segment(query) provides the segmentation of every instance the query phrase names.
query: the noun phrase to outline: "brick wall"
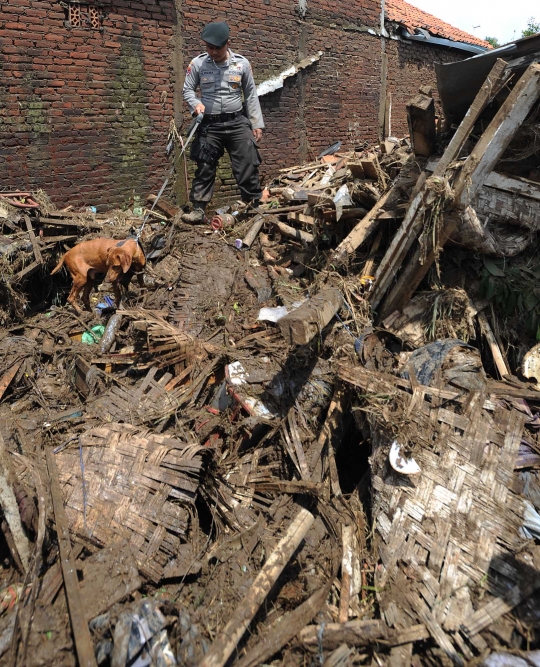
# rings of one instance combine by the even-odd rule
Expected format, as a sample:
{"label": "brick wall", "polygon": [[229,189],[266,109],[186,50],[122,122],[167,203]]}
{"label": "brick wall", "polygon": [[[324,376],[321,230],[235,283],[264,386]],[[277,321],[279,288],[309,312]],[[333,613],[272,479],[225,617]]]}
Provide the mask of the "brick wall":
{"label": "brick wall", "polygon": [[0,3],[0,178],[4,187],[27,189],[43,188],[58,205],[126,204],[133,192],[140,194],[158,186],[167,167],[165,150],[168,127],[172,114],[172,81],[168,53],[176,18],[173,0],[155,0],[151,2],[114,2],[101,8],[94,2],[86,3],[103,13],[102,30],[65,26],[66,12],[59,2],[48,0],[12,0]]}
{"label": "brick wall", "polygon": [[[232,29],[232,48],[251,60],[257,82],[270,78],[307,55],[323,51],[320,61],[286,81],[284,87],[261,98],[267,129],[261,146],[264,160],[262,175],[268,181],[278,168],[311,158],[334,141],[341,140],[345,150],[377,139],[381,62],[380,38],[367,32],[379,25],[379,0],[358,0],[338,4],[323,0],[308,0],[304,17],[294,0],[237,0],[229,5],[210,5],[202,0],[104,0],[87,0],[80,7],[92,7],[102,15],[101,30],[67,26],[68,10],[55,0],[0,0],[0,176],[4,188],[44,189],[57,204],[96,205],[102,208],[128,204],[133,193],[143,196],[159,187],[171,164],[165,153],[170,119],[175,118],[178,126],[189,118],[179,99],[184,70],[192,57],[201,52],[200,30],[207,21],[226,20]],[[436,84],[432,62],[464,57],[456,51],[388,40],[389,88],[393,95],[393,134],[406,133],[405,103],[423,83]],[[215,201],[236,194],[226,162],[222,163],[217,184]]]}
{"label": "brick wall", "polygon": [[464,52],[437,46],[428,46],[411,41],[403,41],[387,40],[388,68],[388,89],[392,95],[392,112],[391,133],[395,136],[402,136],[408,133],[406,110],[406,104],[418,91],[421,86],[430,85],[437,105],[437,113],[442,116],[442,111],[438,103],[438,97],[435,72],[433,62],[444,63],[464,59]]}

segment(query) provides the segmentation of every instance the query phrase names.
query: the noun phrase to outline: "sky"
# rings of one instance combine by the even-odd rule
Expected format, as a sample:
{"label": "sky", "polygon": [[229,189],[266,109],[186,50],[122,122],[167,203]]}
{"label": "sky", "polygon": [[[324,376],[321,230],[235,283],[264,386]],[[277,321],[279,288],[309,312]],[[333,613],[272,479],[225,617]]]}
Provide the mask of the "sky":
{"label": "sky", "polygon": [[479,38],[483,39],[488,36],[497,38],[501,45],[505,43],[521,37],[522,30],[526,28],[529,17],[535,17],[537,23],[540,23],[540,0],[515,0],[511,2],[504,0],[406,0],[411,4]]}

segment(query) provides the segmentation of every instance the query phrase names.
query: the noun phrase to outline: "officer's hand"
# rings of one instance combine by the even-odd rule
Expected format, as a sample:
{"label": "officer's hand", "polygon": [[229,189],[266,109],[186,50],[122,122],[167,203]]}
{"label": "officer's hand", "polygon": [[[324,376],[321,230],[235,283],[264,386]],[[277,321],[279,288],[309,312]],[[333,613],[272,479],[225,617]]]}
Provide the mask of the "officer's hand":
{"label": "officer's hand", "polygon": [[256,129],[252,130],[255,141],[258,142],[261,140],[263,134],[263,130],[261,129]]}
{"label": "officer's hand", "polygon": [[194,113],[195,115],[204,114],[205,108],[205,107],[202,103],[198,103],[200,104],[197,104],[194,110]]}

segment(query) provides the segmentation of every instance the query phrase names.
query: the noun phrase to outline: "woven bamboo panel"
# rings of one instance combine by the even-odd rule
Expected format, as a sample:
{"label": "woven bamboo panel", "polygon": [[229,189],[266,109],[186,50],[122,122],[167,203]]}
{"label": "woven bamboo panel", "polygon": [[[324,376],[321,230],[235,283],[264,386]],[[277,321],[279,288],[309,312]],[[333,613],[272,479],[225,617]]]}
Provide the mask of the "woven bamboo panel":
{"label": "woven bamboo panel", "polygon": [[188,537],[191,514],[208,450],[196,445],[189,445],[177,439],[152,434],[145,430],[126,424],[113,423],[105,427],[93,428],[80,437],[84,470],[84,487],[79,448],[63,450],[56,455],[66,509],[71,531],[87,543],[102,547],[112,545],[123,538],[129,541],[140,571],[145,577],[155,583],[161,579],[164,568]]}
{"label": "woven bamboo panel", "polygon": [[[513,470],[524,426],[524,414],[492,402],[480,393],[466,392],[443,407],[435,389],[428,401],[426,387],[416,387],[413,392],[398,388],[399,379],[358,368],[343,368],[338,372],[342,379],[361,388],[363,396],[373,395],[375,401],[368,405],[374,452],[371,458],[373,515],[375,523],[374,541],[380,561],[375,578],[381,609],[388,623],[400,627],[415,622],[425,623],[435,642],[459,665],[463,653],[467,654],[466,637],[479,651],[483,640],[479,635],[475,644],[471,637],[469,621],[474,621],[474,588],[485,580],[494,558],[507,556],[516,551],[522,540],[519,531],[523,521],[524,504],[521,498],[512,491]],[[398,473],[390,465],[388,457],[393,440],[409,447],[422,472],[409,476]],[[377,397],[385,397],[376,406]]]}

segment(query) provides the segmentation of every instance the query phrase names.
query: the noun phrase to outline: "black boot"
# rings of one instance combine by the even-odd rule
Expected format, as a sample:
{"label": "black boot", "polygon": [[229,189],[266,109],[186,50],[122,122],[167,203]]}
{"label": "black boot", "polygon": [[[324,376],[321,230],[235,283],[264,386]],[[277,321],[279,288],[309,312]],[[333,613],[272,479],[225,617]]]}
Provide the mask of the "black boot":
{"label": "black boot", "polygon": [[206,206],[206,202],[193,202],[193,207],[191,212],[183,214],[181,217],[181,220],[187,223],[194,224],[201,224],[206,222],[205,210]]}

